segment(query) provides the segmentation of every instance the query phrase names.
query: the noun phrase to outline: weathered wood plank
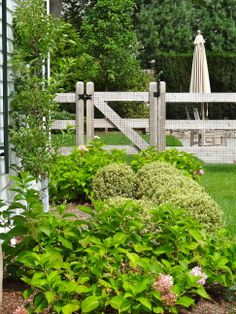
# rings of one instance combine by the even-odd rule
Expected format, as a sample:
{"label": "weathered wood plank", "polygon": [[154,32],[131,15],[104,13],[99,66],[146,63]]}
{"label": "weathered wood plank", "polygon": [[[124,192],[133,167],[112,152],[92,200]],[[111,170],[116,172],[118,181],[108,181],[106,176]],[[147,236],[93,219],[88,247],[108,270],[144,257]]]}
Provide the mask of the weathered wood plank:
{"label": "weathered wood plank", "polygon": [[147,92],[95,92],[94,95],[94,99],[96,102],[97,98],[101,101],[101,100],[106,101],[137,101],[149,102],[149,93]]}
{"label": "weathered wood plank", "polygon": [[161,151],[165,150],[165,144],[166,146],[165,139],[165,133],[166,113],[166,102],[165,98],[166,90],[166,86],[165,82],[160,82],[160,87],[159,85],[160,91],[160,97],[158,98],[157,105],[157,112],[158,116],[157,123],[158,128],[157,131],[157,150]]}
{"label": "weathered wood plank", "polygon": [[149,144],[145,141],[143,139],[140,135],[136,132],[126,123],[125,119],[121,119],[119,115],[101,99],[98,98],[94,103],[95,107],[97,107],[106,117],[108,119],[125,135],[132,141],[132,143],[140,149],[145,149],[149,147]]}
{"label": "weathered wood plank", "polygon": [[[136,147],[129,145],[107,145],[103,147],[103,149],[108,150],[116,149],[123,150],[128,154],[135,154],[139,151]],[[74,147],[61,147],[59,150],[60,153],[64,155],[68,155],[76,148]]]}
{"label": "weathered wood plank", "polygon": [[[222,130],[236,130],[236,120],[204,120],[206,121],[200,120],[166,120],[166,129],[169,130],[207,130],[211,129]],[[124,119],[126,123],[130,125],[132,128],[147,129],[149,128],[149,119],[141,119],[135,118],[137,119]],[[75,127],[75,120],[57,120],[52,123],[52,129],[66,129],[68,126]],[[110,128],[112,129],[117,127],[113,123],[108,120],[104,119],[94,119],[94,128]]]}
{"label": "weathered wood plank", "polygon": [[[137,119],[124,119],[126,123],[130,125],[133,128],[138,128],[143,129],[141,128],[148,129],[149,127],[149,119],[141,119],[135,118]],[[104,119],[94,119],[94,128],[111,128],[116,128],[116,127],[113,123],[108,120]]]}
{"label": "weathered wood plank", "polygon": [[150,111],[150,120],[149,118],[150,124],[150,145],[156,147],[157,147],[158,140],[157,136],[158,132],[158,102],[157,97],[154,97],[154,93],[157,92],[157,82],[151,82],[149,86],[149,93]]}
{"label": "weathered wood plank", "polygon": [[93,99],[94,87],[94,83],[92,82],[88,82],[86,85],[86,93],[89,95],[91,95],[91,99],[88,99],[86,102],[86,130],[87,142],[89,142],[93,139],[94,135],[94,106]]}
{"label": "weathered wood plank", "polygon": [[[218,146],[206,146],[202,147],[196,146],[184,146],[182,147],[175,147],[178,151],[183,151],[194,154],[195,155],[202,160],[207,163],[233,163],[236,159],[236,147]],[[166,147],[166,149],[171,149],[174,147]]]}
{"label": "weathered wood plank", "polygon": [[60,103],[75,103],[76,101],[76,94],[74,93],[58,93],[55,98],[55,102]]}
{"label": "weathered wood plank", "polygon": [[[76,120],[75,124],[76,130],[76,145],[78,146],[84,144],[84,100],[82,99],[77,99],[76,102]],[[76,94],[79,95],[83,94],[84,92],[84,83],[82,82],[77,82],[76,87]]]}
{"label": "weathered wood plank", "polygon": [[169,103],[235,103],[236,106],[236,93],[166,93],[166,102]]}
{"label": "weathered wood plank", "polygon": [[166,129],[181,130],[186,130],[203,129],[201,130],[207,129],[228,130],[236,130],[236,120],[166,120]]}
{"label": "weathered wood plank", "polygon": [[[166,103],[199,103],[203,102],[220,103],[236,103],[236,93],[211,93],[207,94],[189,93],[166,93]],[[149,102],[149,92],[95,92],[94,95],[95,99],[97,96],[105,101],[138,101]],[[60,93],[56,95],[55,100],[58,103],[75,103],[76,99],[76,93]]]}

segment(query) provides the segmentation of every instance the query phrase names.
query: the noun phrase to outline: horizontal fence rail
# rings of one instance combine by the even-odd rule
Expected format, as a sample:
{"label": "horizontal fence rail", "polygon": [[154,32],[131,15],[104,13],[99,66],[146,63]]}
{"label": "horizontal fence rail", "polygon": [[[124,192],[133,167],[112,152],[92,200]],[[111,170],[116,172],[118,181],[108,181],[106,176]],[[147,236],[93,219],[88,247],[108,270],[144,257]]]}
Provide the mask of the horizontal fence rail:
{"label": "horizontal fence rail", "polygon": [[[201,103],[206,102],[215,103],[236,103],[236,93],[211,93],[207,94],[191,93],[166,93],[165,95],[166,99],[166,103]],[[138,101],[149,102],[149,92],[94,92],[94,97],[98,97],[104,99],[107,101]],[[76,93],[61,93],[56,95],[55,102],[60,103],[76,103]]]}
{"label": "horizontal fence rail", "polygon": [[166,96],[166,103],[236,103],[236,93],[186,93],[166,93],[165,98]]}
{"label": "horizontal fence rail", "polygon": [[[166,120],[166,130],[207,130],[211,129],[220,130],[236,130],[236,120],[178,120]],[[137,118],[135,119],[122,119],[127,123],[133,128],[142,129],[149,129],[149,119],[142,119]],[[52,129],[67,129],[67,127],[75,127],[75,120],[55,120],[52,125]],[[109,128],[113,129],[117,127],[113,123],[108,120],[104,119],[94,119],[94,128],[100,129]]]}
{"label": "horizontal fence rail", "polygon": [[61,93],[57,94],[54,100],[55,102],[60,103],[75,103],[76,101],[76,93]]}
{"label": "horizontal fence rail", "polygon": [[94,92],[93,96],[94,100],[101,99],[102,99],[105,101],[134,101],[145,102],[149,102],[149,93],[147,92]]}

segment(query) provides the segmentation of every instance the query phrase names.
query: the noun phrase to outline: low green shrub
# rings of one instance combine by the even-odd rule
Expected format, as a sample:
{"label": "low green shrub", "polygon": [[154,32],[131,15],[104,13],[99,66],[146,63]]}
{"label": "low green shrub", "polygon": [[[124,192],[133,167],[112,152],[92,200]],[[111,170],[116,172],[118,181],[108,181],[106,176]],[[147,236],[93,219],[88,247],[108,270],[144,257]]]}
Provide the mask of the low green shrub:
{"label": "low green shrub", "polygon": [[116,164],[118,163],[114,163],[103,167],[99,170],[94,177],[92,185],[95,198],[102,200],[117,196],[131,198],[134,196],[135,188],[135,174],[130,166],[124,163]]}
{"label": "low green shrub", "polygon": [[133,159],[131,163],[132,168],[136,171],[140,169],[146,164],[156,161],[164,161],[169,163],[173,165],[180,170],[186,175],[191,177],[196,180],[199,176],[199,172],[202,168],[202,163],[192,154],[181,151],[175,150],[177,149],[172,149],[166,150],[162,152],[157,151],[154,147],[144,150],[140,151]]}
{"label": "low green shrub", "polygon": [[[149,210],[148,217],[143,216],[143,210],[137,207],[137,201],[129,200],[115,204],[110,201],[105,203],[97,202],[94,208],[81,207],[80,209],[89,214],[90,218],[86,220],[76,218],[69,220],[63,206],[59,206],[56,212],[51,212],[30,218],[31,227],[30,232],[34,239],[34,247],[27,250],[18,251],[13,261],[21,265],[22,280],[30,286],[24,293],[26,299],[30,298],[27,305],[28,313],[40,313],[46,309],[55,313],[118,313],[178,313],[180,307],[189,307],[193,305],[197,297],[209,298],[204,286],[212,286],[216,283],[226,287],[234,286],[236,279],[235,275],[236,267],[236,247],[235,242],[230,242],[223,230],[213,235],[206,233],[200,224],[189,216],[187,211],[166,206]],[[28,220],[26,215],[26,207],[22,208],[22,214],[14,218],[14,223],[23,226]],[[4,242],[8,245],[10,239],[19,232],[16,225],[11,230]],[[36,194],[31,191],[32,197],[31,202],[38,202]],[[22,233],[21,241],[25,241],[29,235]],[[13,203],[10,210],[10,215],[18,205]],[[23,199],[19,190],[17,198]],[[34,213],[34,205],[31,209]]]}
{"label": "low green shrub", "polygon": [[81,146],[73,151],[70,155],[66,156],[60,155],[52,167],[49,174],[50,178],[49,187],[50,196],[52,201],[58,203],[66,201],[82,201],[87,200],[92,191],[92,187],[91,186],[93,177],[99,169],[108,164],[116,162],[125,162],[125,153],[118,150],[114,150],[109,152],[104,150],[102,146],[103,146],[99,139],[95,139],[90,146]]}
{"label": "low green shrub", "polygon": [[145,165],[137,172],[137,192],[136,197],[139,199],[144,199],[151,200],[154,204],[159,205],[169,203],[178,208],[184,208],[188,210],[190,215],[206,225],[208,229],[216,229],[221,223],[221,210],[219,206],[205,191],[197,182],[183,175],[180,171],[170,164],[163,162],[157,161]]}
{"label": "low green shrub", "polygon": [[129,198],[128,198],[117,196],[118,197],[114,197],[107,199],[103,206],[103,209],[106,210],[106,208],[117,206],[123,206],[127,207],[128,210],[131,206],[131,208],[133,211],[136,207],[136,211],[143,214],[145,216],[147,216],[150,210],[156,207],[155,206],[151,201],[140,199],[140,200]]}
{"label": "low green shrub", "polygon": [[[153,209],[144,208],[148,215],[144,215],[140,200],[121,200],[116,203],[114,199],[105,202],[97,201],[93,207],[79,207],[90,216],[86,219],[81,219],[65,211],[65,206],[59,205],[54,212],[43,213],[38,193],[29,187],[32,179],[23,174],[17,180],[18,185],[15,189],[15,201],[5,210],[1,212],[6,222],[0,226],[9,228],[9,233],[0,236],[3,240],[3,252],[6,257],[13,256],[8,262],[18,267],[18,274],[29,287],[23,294],[28,301],[26,307],[30,313],[42,313],[45,309],[54,313],[118,313],[178,313],[180,308],[193,306],[196,297],[210,298],[204,287],[212,287],[216,284],[228,288],[232,287],[236,282],[236,241],[231,241],[225,230],[221,229],[215,233],[206,233],[202,226],[188,215],[186,210],[173,208],[168,205]],[[17,240],[15,246],[10,245],[13,239]]]}

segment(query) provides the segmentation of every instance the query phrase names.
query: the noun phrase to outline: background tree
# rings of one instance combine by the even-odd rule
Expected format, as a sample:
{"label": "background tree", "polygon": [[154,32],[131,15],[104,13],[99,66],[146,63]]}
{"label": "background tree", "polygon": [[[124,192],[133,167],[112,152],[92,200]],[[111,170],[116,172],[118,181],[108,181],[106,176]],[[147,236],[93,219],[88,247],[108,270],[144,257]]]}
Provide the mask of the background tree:
{"label": "background tree", "polygon": [[81,27],[81,41],[84,52],[93,57],[97,66],[97,73],[96,77],[91,77],[95,82],[97,89],[102,90],[125,90],[135,88],[143,80],[143,75],[138,62],[139,45],[133,25],[132,17],[134,10],[135,0],[97,0],[96,4],[88,11]]}
{"label": "background tree", "polygon": [[66,21],[70,22],[77,30],[78,31],[80,31],[81,25],[88,11],[95,5],[96,1],[97,0],[65,0],[61,3],[63,3],[63,15]]}
{"label": "background tree", "polygon": [[153,0],[150,5],[143,5],[140,11],[139,18],[139,22],[137,25],[137,29],[138,37],[144,48],[142,56],[145,65],[147,65],[149,61],[155,58],[162,53],[174,52],[184,52],[192,50],[192,38],[193,34],[192,31],[193,9],[190,1],[180,0],[175,1],[171,0]]}
{"label": "background tree", "polygon": [[192,42],[198,29],[201,30],[206,41],[206,47],[209,52],[224,52],[222,51],[233,52],[235,49],[236,23],[236,2],[233,0],[194,0],[190,1],[182,0],[177,0],[173,1],[167,0],[152,0],[151,3],[146,2],[142,4],[138,18],[138,22],[136,28],[138,37],[144,48],[141,57],[146,66],[148,60],[154,59],[164,53],[181,53],[192,52]]}
{"label": "background tree", "polygon": [[193,31],[200,28],[204,35],[206,42],[206,47],[208,51],[217,52],[235,52],[236,25],[236,4],[235,0],[202,0],[199,4],[194,3],[195,9],[195,16],[192,27]]}

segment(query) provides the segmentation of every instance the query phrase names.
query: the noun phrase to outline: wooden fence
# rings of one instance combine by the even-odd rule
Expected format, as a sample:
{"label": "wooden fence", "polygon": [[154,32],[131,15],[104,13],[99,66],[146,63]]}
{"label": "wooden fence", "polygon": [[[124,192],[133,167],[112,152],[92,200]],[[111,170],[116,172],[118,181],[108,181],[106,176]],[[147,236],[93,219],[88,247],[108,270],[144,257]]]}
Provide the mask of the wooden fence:
{"label": "wooden fence", "polygon": [[[94,91],[94,86],[92,82],[87,83],[85,92],[84,83],[78,82],[76,86],[76,93],[57,94],[55,101],[59,103],[75,103],[76,109],[76,120],[63,120],[55,121],[53,125],[53,129],[64,129],[69,125],[76,128],[76,145],[87,143],[93,139],[95,129],[118,129],[130,139],[133,145],[125,146],[110,145],[106,147],[108,149],[116,147],[125,149],[128,153],[135,153],[137,150],[146,148],[150,146],[154,146],[159,150],[164,150],[166,147],[165,143],[166,130],[190,132],[194,131],[199,134],[212,131],[223,132],[228,131],[233,133],[236,132],[236,120],[166,120],[166,105],[182,103],[188,104],[211,103],[234,103],[236,106],[236,93],[212,93],[208,94],[188,93],[166,93],[164,81],[159,83],[154,82],[150,83],[149,91],[145,92],[98,92]],[[236,146],[232,141],[231,145],[208,145],[200,146],[197,144],[191,147],[189,138],[189,143],[185,143],[184,147],[175,147],[178,149],[193,153],[206,162],[213,163],[233,163],[236,159]],[[122,119],[109,107],[108,103],[114,101],[141,101],[149,104],[150,112],[149,118],[143,119]],[[134,129],[143,129],[150,132],[150,143],[145,142]],[[104,119],[94,119],[94,108],[99,109],[104,115]],[[86,106],[86,117],[84,115]]]}

